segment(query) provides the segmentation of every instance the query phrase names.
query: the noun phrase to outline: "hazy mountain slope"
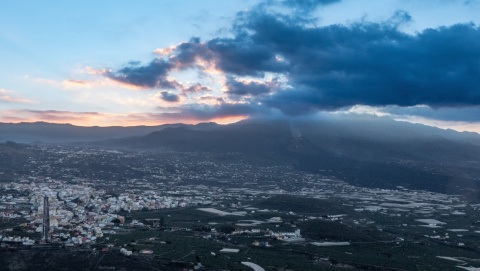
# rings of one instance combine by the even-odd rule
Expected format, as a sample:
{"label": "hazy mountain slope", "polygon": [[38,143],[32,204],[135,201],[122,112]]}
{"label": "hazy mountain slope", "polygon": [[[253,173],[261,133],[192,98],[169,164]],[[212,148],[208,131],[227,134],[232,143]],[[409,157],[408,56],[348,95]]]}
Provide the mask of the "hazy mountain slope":
{"label": "hazy mountain slope", "polygon": [[12,173],[16,171],[16,169],[20,167],[27,162],[30,152],[25,145],[19,144],[12,142],[7,142],[5,143],[0,143],[0,180],[10,178]]}
{"label": "hazy mountain slope", "polygon": [[[241,153],[245,159],[259,163],[291,165],[300,170],[318,173],[346,180],[352,183],[374,187],[390,187],[401,186],[453,193],[480,188],[477,180],[480,175],[480,135],[473,133],[463,133],[415,124],[400,122],[379,118],[358,118],[346,116],[335,118],[295,121],[285,120],[248,120],[228,125],[218,125],[211,123],[192,125],[179,124],[150,127],[81,127],[64,124],[34,123],[10,124],[0,124],[0,140],[14,140],[20,142],[38,141],[60,143],[69,143],[81,141],[87,146],[137,150],[230,153]],[[0,151],[4,168],[25,156],[19,150],[17,154],[11,146]]]}
{"label": "hazy mountain slope", "polygon": [[116,148],[128,148],[153,151],[158,150],[168,150],[194,152],[239,152],[254,157],[275,157],[279,159],[287,159],[298,169],[337,177],[356,184],[374,187],[390,187],[401,186],[443,192],[455,193],[467,188],[477,188],[476,176],[480,174],[479,164],[480,158],[480,137],[474,134],[465,134],[414,124],[390,121],[376,122],[344,119],[340,121],[329,120],[296,122],[280,121],[247,121],[225,126],[218,126],[200,131],[185,127],[168,128],[143,136],[96,142],[96,146],[106,146]]}
{"label": "hazy mountain slope", "polygon": [[33,123],[20,123],[16,124],[8,123],[0,123],[0,142],[11,141],[26,143],[38,141],[46,143],[69,143],[83,141],[95,141],[107,139],[143,135],[160,130],[166,127],[175,127],[184,125],[182,124],[175,124],[155,126],[144,126],[122,127],[118,126],[108,127],[86,127],[76,126],[69,124],[58,124],[42,122],[35,122]]}
{"label": "hazy mountain slope", "polygon": [[237,125],[219,126],[204,130],[193,129],[193,127],[171,127],[143,136],[98,142],[97,145],[103,145],[119,147],[145,149],[173,150],[178,151],[200,151],[223,152],[247,152],[252,153],[273,151],[277,151],[289,142],[290,136],[285,127],[277,126],[268,126],[268,124],[254,124],[252,125]]}
{"label": "hazy mountain slope", "polygon": [[318,154],[325,153],[329,155],[348,157],[358,160],[416,160],[437,162],[446,161],[463,161],[476,160],[480,158],[480,136],[473,134],[466,134],[415,124],[382,120],[377,122],[354,119],[344,119],[340,121],[329,120],[296,122],[280,121],[246,121],[234,124],[222,126],[215,126],[200,130],[196,129],[192,126],[170,127],[142,136],[96,142],[95,145],[127,148],[187,151],[236,152],[256,153],[260,155],[264,152]]}

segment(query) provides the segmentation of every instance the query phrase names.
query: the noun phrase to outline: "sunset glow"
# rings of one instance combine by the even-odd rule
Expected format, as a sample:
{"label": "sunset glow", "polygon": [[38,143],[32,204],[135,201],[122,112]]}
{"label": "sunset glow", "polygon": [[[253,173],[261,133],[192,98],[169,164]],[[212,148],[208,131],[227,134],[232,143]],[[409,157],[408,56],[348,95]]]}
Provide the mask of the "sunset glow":
{"label": "sunset glow", "polygon": [[[67,3],[38,5],[32,2],[24,5],[14,2],[0,4],[0,22],[8,27],[0,31],[0,56],[5,64],[0,70],[0,122],[36,122],[69,123],[82,126],[141,125],[156,125],[168,123],[195,123],[212,121],[224,124],[251,118],[272,116],[288,118],[318,114],[351,114],[382,117],[465,131],[479,131],[480,117],[471,112],[480,112],[479,65],[480,32],[478,12],[480,3],[476,1],[433,1],[419,5],[412,1],[363,1],[361,6],[353,0],[313,1],[286,1],[234,0],[221,4],[217,1],[188,1],[180,3],[115,3],[118,14],[111,13],[111,2],[101,2],[92,10],[93,1],[84,1],[72,9]],[[48,11],[48,16],[42,16],[42,10]]]}

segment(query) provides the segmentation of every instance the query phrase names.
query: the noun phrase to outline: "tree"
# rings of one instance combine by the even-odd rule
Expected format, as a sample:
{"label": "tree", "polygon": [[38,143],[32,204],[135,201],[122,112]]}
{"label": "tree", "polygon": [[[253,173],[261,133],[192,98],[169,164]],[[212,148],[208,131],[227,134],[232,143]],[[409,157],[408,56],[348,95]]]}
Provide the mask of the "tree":
{"label": "tree", "polygon": [[223,233],[228,234],[233,233],[231,232],[235,231],[235,227],[234,227],[231,225],[225,224],[220,227],[219,231]]}

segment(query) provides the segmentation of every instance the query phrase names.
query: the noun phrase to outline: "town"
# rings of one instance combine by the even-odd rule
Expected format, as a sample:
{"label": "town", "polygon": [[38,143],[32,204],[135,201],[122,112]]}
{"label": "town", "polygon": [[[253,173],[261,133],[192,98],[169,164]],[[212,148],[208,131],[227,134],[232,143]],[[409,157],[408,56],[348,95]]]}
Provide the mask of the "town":
{"label": "town", "polygon": [[470,270],[476,266],[475,256],[479,252],[480,228],[479,205],[459,196],[397,187],[390,189],[359,187],[325,174],[314,174],[297,170],[291,167],[248,162],[248,157],[236,154],[189,153],[171,152],[160,153],[132,152],[65,146],[29,145],[31,153],[27,163],[12,173],[1,175],[0,190],[1,247],[15,258],[21,250],[33,253],[46,250],[94,252],[98,266],[115,268],[115,264],[108,261],[108,257],[138,258],[147,266],[161,265],[172,270],[196,269],[213,270],[277,270],[286,266],[292,270],[323,270],[327,268],[386,268],[411,270],[411,257],[423,249],[431,267],[448,264],[454,268]]}

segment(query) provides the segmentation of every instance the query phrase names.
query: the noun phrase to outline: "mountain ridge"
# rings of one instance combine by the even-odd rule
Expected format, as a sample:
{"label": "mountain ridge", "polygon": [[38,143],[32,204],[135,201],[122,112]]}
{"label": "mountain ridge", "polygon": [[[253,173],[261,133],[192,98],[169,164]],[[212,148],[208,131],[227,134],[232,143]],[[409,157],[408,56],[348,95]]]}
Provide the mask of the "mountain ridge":
{"label": "mountain ridge", "polygon": [[[42,142],[43,143],[68,143],[103,140],[108,139],[144,135],[151,132],[161,130],[167,127],[185,126],[189,126],[190,124],[177,123],[154,126],[110,126],[106,127],[94,126],[78,126],[67,123],[63,124],[44,122],[24,122],[20,123],[0,123],[0,142],[12,141],[22,143]],[[207,126],[214,124],[208,123],[199,123],[199,127]]]}
{"label": "mountain ridge", "polygon": [[284,121],[256,122],[248,121],[199,131],[186,127],[170,127],[143,136],[93,142],[89,146],[104,147],[125,150],[197,152],[226,153],[238,153],[257,163],[262,163],[262,158],[269,159],[281,165],[292,165],[298,170],[329,175],[360,186],[393,188],[397,186],[447,193],[459,192],[464,193],[466,188],[477,189],[480,185],[476,180],[480,173],[480,137],[453,132],[409,123],[389,122],[383,124],[363,122],[356,120],[351,120],[340,123],[326,121],[314,122],[294,122]]}
{"label": "mountain ridge", "polygon": [[[51,127],[58,128],[48,131],[36,131],[26,136],[38,140],[56,133],[57,137],[48,138],[47,143],[60,143],[93,148],[104,148],[120,150],[157,152],[170,151],[182,152],[237,153],[240,160],[244,159],[259,165],[292,166],[298,170],[330,176],[361,186],[394,188],[398,186],[447,193],[464,193],[467,189],[479,191],[480,161],[480,135],[450,131],[422,125],[377,118],[364,118],[346,117],[342,118],[290,120],[283,119],[267,120],[247,120],[227,125],[204,123],[193,125],[176,124],[151,127],[147,129],[116,129],[84,128],[72,126],[39,123],[35,125],[43,129]],[[1,131],[7,127],[0,124],[0,136],[7,137]],[[83,131],[81,135],[71,136],[77,130]],[[66,131],[59,133],[57,129],[67,127]],[[11,161],[13,156],[9,155],[5,161]],[[480,194],[472,196],[480,200]],[[12,142],[16,138],[7,138]],[[113,134],[114,138],[106,137]],[[22,138],[20,131],[18,137]]]}

